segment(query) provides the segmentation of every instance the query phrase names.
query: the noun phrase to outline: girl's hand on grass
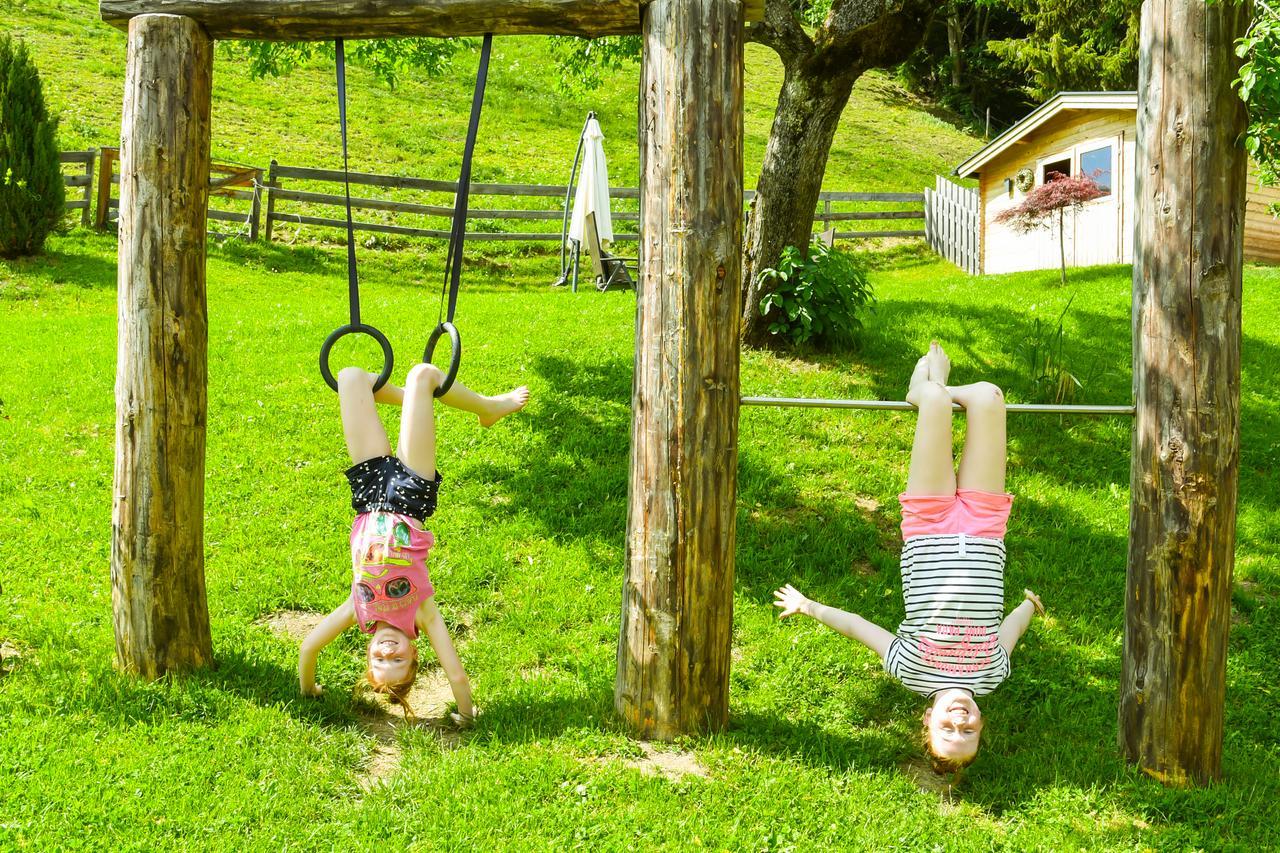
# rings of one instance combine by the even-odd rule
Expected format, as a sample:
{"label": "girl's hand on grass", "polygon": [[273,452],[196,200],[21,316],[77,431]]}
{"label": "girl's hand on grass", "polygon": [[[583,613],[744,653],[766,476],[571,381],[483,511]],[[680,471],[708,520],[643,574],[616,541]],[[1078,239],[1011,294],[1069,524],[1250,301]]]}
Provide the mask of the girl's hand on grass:
{"label": "girl's hand on grass", "polygon": [[1029,589],[1024,589],[1024,596],[1026,600],[1032,602],[1036,615],[1044,616],[1046,611],[1039,596]]}
{"label": "girl's hand on grass", "polygon": [[307,696],[318,698],[323,695],[323,687],[318,684],[313,684],[308,688],[304,688],[302,692]]}
{"label": "girl's hand on grass", "polygon": [[787,584],[775,591],[775,606],[780,608],[779,618],[786,618],[797,613],[801,613],[809,600],[791,585]]}

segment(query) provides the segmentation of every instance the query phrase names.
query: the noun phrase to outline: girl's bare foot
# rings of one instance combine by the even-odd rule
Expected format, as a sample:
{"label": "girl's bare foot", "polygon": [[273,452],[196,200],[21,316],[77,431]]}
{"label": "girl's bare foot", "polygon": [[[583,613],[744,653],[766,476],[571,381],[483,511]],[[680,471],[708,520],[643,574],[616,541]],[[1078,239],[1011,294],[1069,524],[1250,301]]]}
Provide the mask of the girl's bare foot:
{"label": "girl's bare foot", "polygon": [[928,354],[929,380],[946,387],[951,365],[949,359],[940,344],[936,340],[931,342],[930,349]]}
{"label": "girl's bare foot", "polygon": [[490,427],[502,418],[523,408],[529,399],[529,391],[527,386],[520,386],[505,394],[486,398],[486,411],[478,415],[481,426]]}

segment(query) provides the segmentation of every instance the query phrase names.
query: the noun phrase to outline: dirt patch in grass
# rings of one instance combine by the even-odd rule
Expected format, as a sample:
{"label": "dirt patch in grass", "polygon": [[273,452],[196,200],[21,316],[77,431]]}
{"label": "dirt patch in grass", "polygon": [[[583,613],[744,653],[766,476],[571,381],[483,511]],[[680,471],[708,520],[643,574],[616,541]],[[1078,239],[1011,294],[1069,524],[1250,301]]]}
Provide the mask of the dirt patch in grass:
{"label": "dirt patch in grass", "polygon": [[[650,743],[641,741],[639,745],[642,751],[642,756],[623,760],[624,766],[640,771],[644,775],[661,777],[671,781],[678,781],[690,776],[708,779],[709,773],[692,752],[679,750],[671,751],[660,751]],[[613,761],[613,758],[601,757],[591,761],[601,764]]]}
{"label": "dirt patch in grass", "polygon": [[[360,726],[375,742],[357,778],[360,787],[367,791],[390,778],[399,768],[402,750],[399,743],[398,730],[408,727],[431,730],[446,748],[456,747],[460,739],[459,729],[450,718],[449,706],[453,699],[452,689],[443,670],[437,667],[421,671],[407,698],[413,717],[406,716],[404,704],[389,701],[388,697],[365,690],[361,691],[357,709]],[[286,610],[270,614],[256,621],[276,634],[301,642],[324,617],[321,613]]]}

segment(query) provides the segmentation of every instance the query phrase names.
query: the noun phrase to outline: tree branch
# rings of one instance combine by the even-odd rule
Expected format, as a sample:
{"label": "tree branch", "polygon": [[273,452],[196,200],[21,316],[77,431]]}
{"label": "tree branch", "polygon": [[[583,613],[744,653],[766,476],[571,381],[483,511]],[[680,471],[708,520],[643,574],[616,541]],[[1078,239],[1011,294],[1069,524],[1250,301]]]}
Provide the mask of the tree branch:
{"label": "tree branch", "polygon": [[784,66],[813,53],[814,43],[806,33],[791,6],[789,0],[765,0],[765,17],[763,21],[749,25],[746,32],[747,40],[764,45],[775,51],[783,61]]}
{"label": "tree branch", "polygon": [[833,67],[855,65],[861,68],[883,67],[902,62],[920,42],[924,29],[933,15],[943,4],[943,0],[834,0],[830,13],[815,37],[816,46],[824,56],[824,62]]}

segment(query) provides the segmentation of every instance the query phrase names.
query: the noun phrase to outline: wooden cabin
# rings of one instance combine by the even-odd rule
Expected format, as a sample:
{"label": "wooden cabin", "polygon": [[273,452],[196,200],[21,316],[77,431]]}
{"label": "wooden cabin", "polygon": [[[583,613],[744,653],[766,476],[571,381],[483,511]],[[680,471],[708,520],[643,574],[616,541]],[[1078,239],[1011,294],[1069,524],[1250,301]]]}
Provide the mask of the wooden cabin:
{"label": "wooden cabin", "polygon": [[[1066,214],[1063,239],[1067,265],[1080,266],[1132,262],[1135,205],[1134,186],[1137,92],[1063,92],[1046,102],[957,167],[955,176],[978,179],[981,273],[1000,273],[1058,267],[1060,260],[1057,227],[1022,234],[991,221],[1001,211],[1020,203],[1028,190],[1042,184],[1051,173],[1091,175],[1108,194],[1087,204],[1076,215]],[[1267,211],[1271,204],[1280,202],[1280,187],[1259,188],[1251,165],[1244,239],[1244,256],[1249,261],[1280,263],[1280,222]]]}

